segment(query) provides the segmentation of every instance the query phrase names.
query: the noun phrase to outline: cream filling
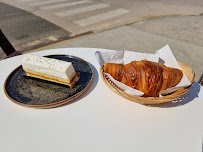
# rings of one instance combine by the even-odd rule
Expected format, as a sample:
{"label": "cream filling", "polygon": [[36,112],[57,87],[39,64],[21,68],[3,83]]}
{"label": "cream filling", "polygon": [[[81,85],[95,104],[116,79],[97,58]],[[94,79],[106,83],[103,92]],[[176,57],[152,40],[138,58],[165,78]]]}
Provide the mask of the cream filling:
{"label": "cream filling", "polygon": [[52,75],[40,72],[35,71],[28,69],[24,69],[24,70],[28,76],[34,76],[46,79],[47,80],[51,80],[58,81],[62,83],[64,83],[71,84],[76,75],[76,73],[72,73],[72,74],[68,79],[66,78],[57,77]]}
{"label": "cream filling", "polygon": [[45,57],[41,57],[33,55],[28,54],[23,57],[22,64],[23,69],[28,69],[35,72],[42,73],[47,75],[61,78],[69,80],[70,79],[72,79],[72,75],[75,75],[76,73],[73,67],[71,62],[67,62],[55,59],[53,59]]}

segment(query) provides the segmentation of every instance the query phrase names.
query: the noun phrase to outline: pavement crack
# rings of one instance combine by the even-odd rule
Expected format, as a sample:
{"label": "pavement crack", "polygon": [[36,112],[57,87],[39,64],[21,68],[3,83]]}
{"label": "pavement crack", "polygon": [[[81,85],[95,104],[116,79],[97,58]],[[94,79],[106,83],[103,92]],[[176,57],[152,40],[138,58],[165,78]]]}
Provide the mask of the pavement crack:
{"label": "pavement crack", "polygon": [[203,16],[203,13],[199,14],[201,15],[193,15],[195,14],[187,15],[175,14],[161,15],[155,16],[157,15],[151,15],[145,16],[140,20],[134,21],[130,23],[126,24],[126,26],[127,26],[137,23],[149,20],[158,19],[171,17],[175,17],[190,16]]}

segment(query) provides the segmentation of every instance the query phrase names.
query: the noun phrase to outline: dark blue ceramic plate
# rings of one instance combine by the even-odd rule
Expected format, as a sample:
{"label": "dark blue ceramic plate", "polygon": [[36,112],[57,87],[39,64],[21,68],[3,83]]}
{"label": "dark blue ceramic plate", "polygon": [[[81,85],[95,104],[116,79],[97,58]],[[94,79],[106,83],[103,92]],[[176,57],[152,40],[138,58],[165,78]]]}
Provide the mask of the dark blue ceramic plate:
{"label": "dark blue ceramic plate", "polygon": [[73,100],[78,97],[87,90],[88,87],[93,78],[93,71],[89,63],[80,58],[74,56],[66,55],[50,55],[45,57],[53,58],[69,62],[72,62],[75,71],[80,73],[80,77],[76,84],[71,89],[69,86],[61,84],[40,79],[36,78],[29,77],[23,76],[26,74],[25,73],[21,66],[17,67],[14,71],[13,70],[6,80],[4,86],[4,90],[6,95],[14,102],[21,105],[29,107],[38,108],[51,108],[60,106],[65,104]]}

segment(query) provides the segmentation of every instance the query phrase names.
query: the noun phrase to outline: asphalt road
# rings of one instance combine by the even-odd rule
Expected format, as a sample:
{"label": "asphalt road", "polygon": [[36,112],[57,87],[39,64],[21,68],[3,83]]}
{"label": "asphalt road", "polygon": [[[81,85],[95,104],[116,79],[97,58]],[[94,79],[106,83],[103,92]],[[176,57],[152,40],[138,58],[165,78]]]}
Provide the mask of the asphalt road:
{"label": "asphalt road", "polygon": [[[61,28],[56,25],[49,22],[39,17],[28,12],[9,5],[4,3],[0,2],[0,27],[4,34],[10,42],[14,47],[17,50],[22,52],[34,49],[53,43],[64,40],[69,38],[70,32]],[[5,56],[2,50],[0,48],[0,55],[1,57],[5,57]]]}

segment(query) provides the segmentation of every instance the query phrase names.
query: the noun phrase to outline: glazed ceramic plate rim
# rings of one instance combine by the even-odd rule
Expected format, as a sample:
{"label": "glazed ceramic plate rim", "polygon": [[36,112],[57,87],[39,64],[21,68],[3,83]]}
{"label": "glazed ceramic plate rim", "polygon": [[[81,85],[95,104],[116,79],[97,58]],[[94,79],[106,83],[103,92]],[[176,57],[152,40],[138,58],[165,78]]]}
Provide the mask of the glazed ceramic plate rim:
{"label": "glazed ceramic plate rim", "polygon": [[81,90],[77,93],[65,99],[57,101],[53,103],[42,104],[38,105],[32,104],[27,104],[17,101],[10,96],[6,90],[7,90],[6,87],[7,82],[9,78],[16,70],[20,70],[22,67],[22,65],[17,66],[15,69],[10,72],[6,79],[4,83],[4,92],[9,99],[15,103],[19,105],[21,105],[25,107],[37,108],[41,108],[43,109],[48,108],[52,108],[61,106],[67,104],[67,103],[72,101],[80,96],[88,89],[93,78],[93,70],[91,66],[88,62],[81,58],[73,55],[63,54],[52,54],[48,55],[45,55],[45,57],[60,56],[65,56],[69,58],[75,58],[81,61],[82,61],[87,64],[90,69],[91,73],[91,78],[89,80],[88,84]]}

